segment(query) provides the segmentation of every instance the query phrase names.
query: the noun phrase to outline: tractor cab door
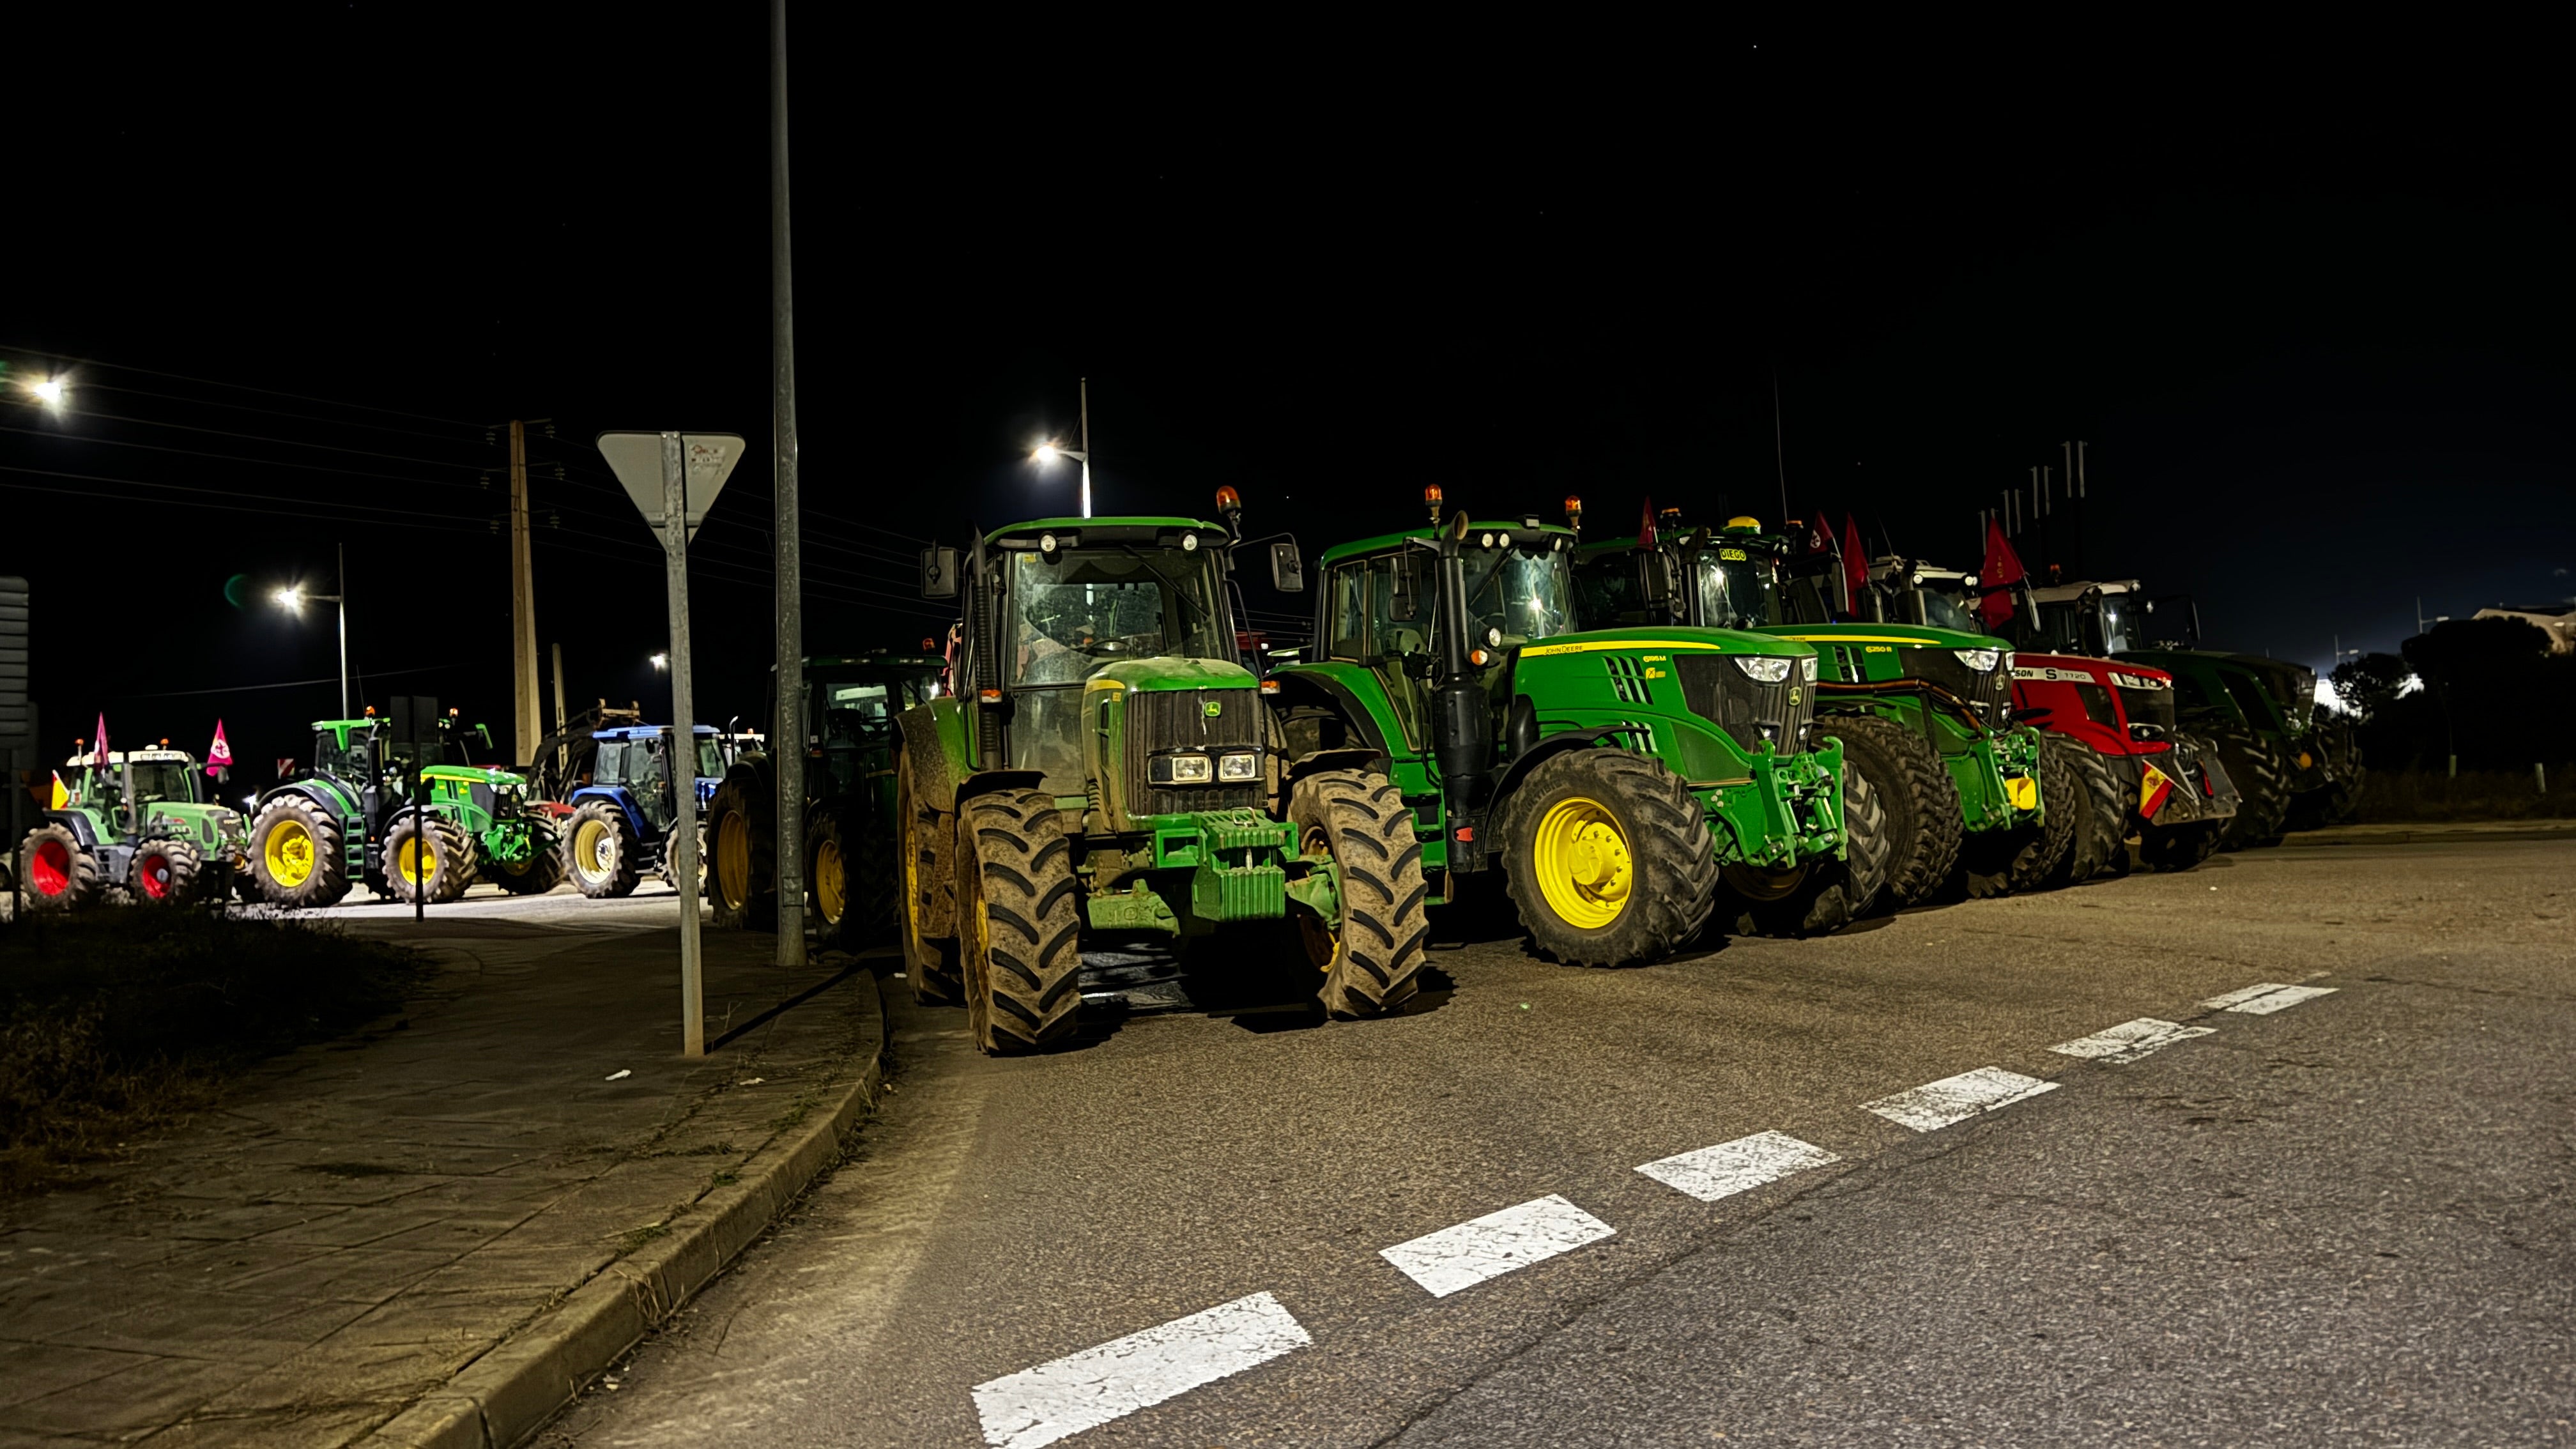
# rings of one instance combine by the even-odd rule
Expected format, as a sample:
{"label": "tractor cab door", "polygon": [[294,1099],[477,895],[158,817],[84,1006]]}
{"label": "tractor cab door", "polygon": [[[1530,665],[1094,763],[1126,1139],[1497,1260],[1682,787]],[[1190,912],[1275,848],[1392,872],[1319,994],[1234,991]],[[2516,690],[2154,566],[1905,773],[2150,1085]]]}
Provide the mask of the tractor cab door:
{"label": "tractor cab door", "polygon": [[1426,749],[1425,723],[1435,657],[1433,559],[1409,549],[1338,564],[1327,583],[1327,634],[1322,657],[1363,665],[1378,676],[1411,751]]}
{"label": "tractor cab door", "polygon": [[827,790],[821,780],[809,780],[809,792],[824,797],[850,797],[862,792],[871,757],[884,758],[891,747],[895,714],[919,701],[887,683],[842,681],[818,684],[808,692],[818,717],[813,733],[819,742],[822,775],[831,782]]}

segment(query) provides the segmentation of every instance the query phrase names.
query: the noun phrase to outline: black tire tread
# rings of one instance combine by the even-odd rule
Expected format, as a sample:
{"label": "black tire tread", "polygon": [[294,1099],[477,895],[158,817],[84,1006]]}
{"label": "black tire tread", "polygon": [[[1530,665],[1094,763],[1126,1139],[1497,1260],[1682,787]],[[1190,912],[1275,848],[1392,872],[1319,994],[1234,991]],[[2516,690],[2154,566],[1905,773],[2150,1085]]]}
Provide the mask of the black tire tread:
{"label": "black tire tread", "polygon": [[2276,744],[2266,736],[2232,721],[2209,721],[2199,730],[2213,747],[2239,794],[2238,810],[2218,835],[2217,850],[2234,851],[2265,844],[2278,834],[2290,804],[2287,763]]}
{"label": "black tire tread", "polygon": [[[1506,884],[1524,927],[1540,950],[1564,964],[1609,967],[1644,963],[1680,950],[1700,934],[1714,913],[1719,876],[1714,838],[1705,809],[1684,780],[1656,758],[1618,749],[1573,749],[1540,762],[1523,781],[1502,811]],[[1552,914],[1530,868],[1528,844],[1551,793],[1562,783],[1623,811],[1638,826],[1629,845],[1639,878],[1631,893],[1631,906],[1600,931],[1579,930]]]}
{"label": "black tire tread", "polygon": [[1070,851],[1056,848],[1062,841],[1060,817],[1053,797],[1037,790],[1004,790],[973,798],[960,808],[964,830],[976,875],[970,886],[980,898],[990,930],[978,961],[971,923],[962,932],[968,937],[965,982],[971,1035],[982,1051],[998,1055],[1033,1051],[1061,1039],[1074,1028],[1078,1007],[1080,896]]}
{"label": "black tire tread", "polygon": [[[326,907],[344,898],[350,889],[341,824],[338,818],[301,794],[276,795],[259,808],[249,835],[248,849],[254,878],[262,898],[270,904],[291,909]],[[277,820],[288,813],[294,815],[313,837],[318,858],[315,871],[298,887],[289,888],[278,885],[267,873],[264,841]]]}
{"label": "black tire tread", "polygon": [[1346,1019],[1376,1016],[1398,1009],[1419,992],[1419,972],[1427,960],[1428,885],[1421,867],[1422,850],[1413,833],[1414,815],[1388,777],[1370,770],[1319,771],[1295,782],[1288,815],[1302,833],[1313,828],[1322,831],[1341,870],[1341,920],[1333,923],[1338,949],[1325,972],[1319,995],[1328,1014]]}
{"label": "black tire tread", "polygon": [[[625,812],[612,802],[592,798],[576,807],[559,841],[563,873],[583,896],[592,899],[615,899],[629,896],[639,886],[638,843]],[[607,827],[614,842],[613,855],[606,870],[594,872],[577,854],[584,825],[595,821]]]}
{"label": "black tire tread", "polygon": [[1885,899],[1899,908],[1922,904],[1938,892],[1956,867],[1964,836],[1963,808],[1955,782],[1934,747],[1920,733],[1881,715],[1855,712],[1826,716],[1820,723],[1820,732],[1843,742],[1847,758],[1859,753],[1887,821],[1888,860]]}
{"label": "black tire tread", "polygon": [[44,822],[31,829],[23,841],[24,859],[31,859],[37,844],[43,840],[54,840],[65,846],[71,863],[68,889],[57,896],[39,896],[30,884],[22,887],[21,901],[29,912],[77,910],[97,902],[101,896],[102,884],[95,857],[82,848],[76,835],[66,826]]}
{"label": "black tire tread", "polygon": [[[138,905],[156,907],[174,907],[194,904],[198,898],[204,861],[203,853],[190,841],[179,839],[147,840],[138,844],[128,866],[128,897]],[[134,885],[149,858],[156,854],[170,862],[171,888],[166,895],[157,899]]]}

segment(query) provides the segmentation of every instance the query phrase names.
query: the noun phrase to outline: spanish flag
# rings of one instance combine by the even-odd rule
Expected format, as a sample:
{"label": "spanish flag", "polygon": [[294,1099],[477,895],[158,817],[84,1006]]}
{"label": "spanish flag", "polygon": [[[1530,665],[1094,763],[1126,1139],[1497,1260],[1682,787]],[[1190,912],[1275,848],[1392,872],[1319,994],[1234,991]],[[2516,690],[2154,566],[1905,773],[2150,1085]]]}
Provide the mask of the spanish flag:
{"label": "spanish flag", "polygon": [[53,775],[49,809],[59,810],[66,808],[70,800],[70,795],[57,770]]}
{"label": "spanish flag", "polygon": [[2140,818],[2151,820],[2170,794],[2173,787],[2173,780],[2150,763],[2143,766],[2142,785],[2139,802]]}

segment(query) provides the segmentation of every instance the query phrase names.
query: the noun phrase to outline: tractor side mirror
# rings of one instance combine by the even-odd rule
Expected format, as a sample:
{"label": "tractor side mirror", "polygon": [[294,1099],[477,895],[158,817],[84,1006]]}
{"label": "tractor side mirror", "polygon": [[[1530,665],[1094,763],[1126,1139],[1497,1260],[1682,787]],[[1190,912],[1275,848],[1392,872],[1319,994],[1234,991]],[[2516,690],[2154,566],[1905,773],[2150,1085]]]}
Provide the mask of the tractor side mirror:
{"label": "tractor side mirror", "polygon": [[1415,557],[1409,553],[1399,553],[1390,560],[1389,586],[1390,590],[1389,615],[1391,619],[1412,620],[1420,618],[1419,584]]}
{"label": "tractor side mirror", "polygon": [[1274,589],[1283,593],[1297,593],[1303,590],[1302,562],[1297,544],[1293,541],[1272,542],[1269,549],[1271,574]]}
{"label": "tractor side mirror", "polygon": [[921,593],[925,599],[951,599],[958,595],[959,553],[956,548],[935,546],[921,551]]}

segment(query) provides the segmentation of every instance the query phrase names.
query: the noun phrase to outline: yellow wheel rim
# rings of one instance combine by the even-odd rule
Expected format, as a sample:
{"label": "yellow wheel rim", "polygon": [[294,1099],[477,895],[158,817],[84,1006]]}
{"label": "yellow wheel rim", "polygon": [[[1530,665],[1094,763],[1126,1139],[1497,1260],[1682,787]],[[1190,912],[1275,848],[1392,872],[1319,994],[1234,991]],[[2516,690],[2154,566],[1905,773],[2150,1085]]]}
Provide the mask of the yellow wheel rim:
{"label": "yellow wheel rim", "polygon": [[300,886],[311,876],[316,864],[315,842],[311,833],[298,821],[287,819],[279,822],[271,829],[264,844],[263,853],[268,874],[278,885],[289,888]]}
{"label": "yellow wheel rim", "polygon": [[842,853],[836,841],[826,840],[818,844],[815,855],[814,886],[822,919],[826,924],[838,924],[846,907],[844,868]]}
{"label": "yellow wheel rim", "polygon": [[1559,802],[1542,818],[1531,845],[1533,868],[1548,906],[1560,918],[1579,929],[1592,930],[1608,926],[1624,911],[1634,883],[1634,867],[1628,843],[1615,817],[1600,803],[1578,795]]}
{"label": "yellow wheel rim", "polygon": [[737,812],[729,812],[718,821],[716,836],[717,884],[727,908],[737,908],[747,903],[751,847],[750,835],[745,817]]}
{"label": "yellow wheel rim", "polygon": [[435,851],[424,849],[419,837],[415,836],[404,841],[397,850],[396,871],[417,886],[426,882],[435,870]]}
{"label": "yellow wheel rim", "polygon": [[917,846],[911,834],[911,823],[907,815],[901,834],[903,887],[905,900],[905,919],[908,935],[915,944],[919,941],[920,897],[917,876]]}
{"label": "yellow wheel rim", "polygon": [[582,821],[575,834],[574,858],[581,863],[586,874],[594,876],[606,875],[614,868],[610,833],[603,822],[595,819]]}

